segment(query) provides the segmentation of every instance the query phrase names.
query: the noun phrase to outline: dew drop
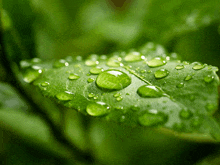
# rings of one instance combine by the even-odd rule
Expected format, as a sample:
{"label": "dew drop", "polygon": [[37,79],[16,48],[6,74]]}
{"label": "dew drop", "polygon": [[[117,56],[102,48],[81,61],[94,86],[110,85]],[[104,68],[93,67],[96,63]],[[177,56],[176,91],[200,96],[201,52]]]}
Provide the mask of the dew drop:
{"label": "dew drop", "polygon": [[147,62],[148,66],[151,67],[157,67],[162,66],[166,64],[166,60],[164,58],[160,57],[156,57]]}
{"label": "dew drop", "polygon": [[183,119],[190,119],[192,116],[193,115],[191,111],[187,109],[182,109],[179,114],[180,118]]}
{"label": "dew drop", "polygon": [[141,70],[140,73],[146,73],[146,70]]}
{"label": "dew drop", "polygon": [[177,88],[181,88],[184,87],[184,83],[182,82],[176,85]]}
{"label": "dew drop", "polygon": [[98,87],[103,89],[110,90],[120,90],[130,85],[131,83],[131,79],[126,73],[116,70],[107,70],[99,74],[96,80],[96,83]]}
{"label": "dew drop", "polygon": [[125,116],[123,116],[125,115],[121,116],[119,121],[122,122],[126,121],[125,120]]}
{"label": "dew drop", "polygon": [[87,81],[89,83],[93,82],[95,79],[93,78],[88,78]]}
{"label": "dew drop", "polygon": [[85,64],[88,66],[94,66],[99,64],[99,61],[95,60],[93,60],[89,59],[85,61]]}
{"label": "dew drop", "polygon": [[161,125],[167,122],[168,118],[169,117],[162,112],[159,112],[156,110],[153,109],[146,112],[146,113],[140,116],[139,116],[138,120],[141,125],[146,126],[154,126]]}
{"label": "dew drop", "polygon": [[24,73],[23,76],[23,80],[28,83],[30,83],[37,79],[41,74],[42,73],[42,69],[38,68],[29,68],[31,69],[27,69]]}
{"label": "dew drop", "polygon": [[202,64],[197,64],[193,66],[193,69],[196,70],[200,70],[204,68],[206,66]]}
{"label": "dew drop", "polygon": [[144,85],[140,87],[139,87],[137,91],[138,94],[142,97],[159,97],[163,96],[164,93],[157,87],[156,86],[148,85]]}
{"label": "dew drop", "polygon": [[123,97],[121,96],[117,97],[116,99],[118,102],[123,100]]}
{"label": "dew drop", "polygon": [[128,62],[133,62],[140,61],[146,57],[142,56],[139,52],[131,52],[125,56],[124,60]]}
{"label": "dew drop", "polygon": [[175,68],[175,69],[180,70],[184,68],[184,65],[177,65]]}
{"label": "dew drop", "polygon": [[73,99],[74,98],[74,94],[70,92],[66,91],[64,92],[58,93],[56,96],[56,98],[60,100],[61,101],[69,101]]}
{"label": "dew drop", "polygon": [[158,70],[154,73],[156,79],[157,78],[158,79],[163,78],[169,75],[169,71],[165,69],[162,69]]}
{"label": "dew drop", "polygon": [[214,76],[210,75],[206,75],[208,76],[204,77],[204,81],[208,83],[212,82],[214,80]]}
{"label": "dew drop", "polygon": [[68,78],[68,79],[72,80],[76,80],[80,78],[81,77],[76,74],[72,73],[71,73]]}
{"label": "dew drop", "polygon": [[34,58],[30,61],[33,63],[40,63],[42,60],[39,58]]}
{"label": "dew drop", "polygon": [[42,87],[46,87],[49,86],[49,82],[42,82],[41,85]]}
{"label": "dew drop", "polygon": [[89,92],[88,97],[91,98],[95,97],[95,94],[94,93],[90,93]]}
{"label": "dew drop", "polygon": [[94,67],[90,69],[90,73],[95,75],[99,74],[104,71],[104,69],[100,67]]}
{"label": "dew drop", "polygon": [[107,65],[111,67],[119,67],[120,65],[120,61],[122,60],[118,57],[113,57],[109,58],[106,64]]}
{"label": "dew drop", "polygon": [[66,66],[70,65],[69,64],[66,60],[62,59],[55,61],[53,65],[54,68],[58,68]]}
{"label": "dew drop", "polygon": [[94,96],[93,99],[96,100],[98,99],[98,96]]}
{"label": "dew drop", "polygon": [[130,109],[134,111],[137,111],[141,109],[137,106],[139,105],[133,105],[133,107],[132,105]]}
{"label": "dew drop", "polygon": [[121,93],[115,93],[113,96],[116,98],[117,97],[121,96]]}
{"label": "dew drop", "polygon": [[105,105],[107,104],[103,102],[97,102],[95,103],[89,103],[86,108],[86,111],[89,115],[94,116],[101,116],[106,115],[109,111],[110,107],[109,109],[109,106]]}
{"label": "dew drop", "polygon": [[187,81],[191,80],[192,78],[192,76],[191,75],[187,75],[184,80]]}
{"label": "dew drop", "polygon": [[22,60],[21,62],[20,60],[20,66],[22,69],[30,67],[32,64],[26,60]]}

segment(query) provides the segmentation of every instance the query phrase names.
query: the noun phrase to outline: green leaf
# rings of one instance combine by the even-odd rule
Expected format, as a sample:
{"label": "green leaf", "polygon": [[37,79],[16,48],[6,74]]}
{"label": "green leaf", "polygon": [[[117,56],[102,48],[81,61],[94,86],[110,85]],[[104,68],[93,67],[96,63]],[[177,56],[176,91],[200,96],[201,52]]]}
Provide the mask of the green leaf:
{"label": "green leaf", "polygon": [[[43,94],[52,98],[64,106],[74,109],[86,115],[95,117],[132,126],[154,127],[165,128],[177,132],[190,133],[190,135],[200,134],[211,135],[215,138],[220,139],[220,131],[219,126],[211,115],[218,109],[218,91],[219,79],[216,74],[217,68],[206,64],[202,64],[198,62],[191,63],[178,61],[176,54],[164,54],[165,50],[159,45],[148,43],[139,51],[121,52],[117,52],[110,56],[102,56],[92,55],[85,60],[71,60],[69,58],[58,61],[39,63],[38,68],[43,68],[41,73],[32,83],[40,89],[41,89]],[[72,79],[73,74],[76,78]]]}

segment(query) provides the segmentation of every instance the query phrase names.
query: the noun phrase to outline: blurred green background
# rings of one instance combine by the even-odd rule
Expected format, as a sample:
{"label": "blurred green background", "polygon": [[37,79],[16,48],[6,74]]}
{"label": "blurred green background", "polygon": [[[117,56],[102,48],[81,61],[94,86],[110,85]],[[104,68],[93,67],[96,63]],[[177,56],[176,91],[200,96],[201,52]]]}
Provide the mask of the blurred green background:
{"label": "blurred green background", "polygon": [[[1,9],[1,46],[6,54],[1,53],[1,57],[7,56],[12,63],[8,64],[16,70],[17,66],[21,60],[38,57],[44,60],[63,58],[67,56],[81,56],[85,57],[91,54],[109,54],[115,51],[134,48],[138,48],[147,42],[152,41],[164,45],[169,52],[175,52],[179,54],[182,60],[193,62],[198,61],[220,67],[220,4],[218,0],[119,0],[26,0],[2,0]],[[67,155],[71,153],[67,149],[60,144],[50,139],[51,133],[48,129],[48,125],[44,123],[39,115],[32,112],[30,108],[15,89],[7,84],[11,74],[3,65],[5,61],[1,60],[0,71],[0,122],[3,122],[0,127],[1,141],[2,145],[0,152],[3,164],[73,164]],[[83,131],[79,128],[82,124],[79,118],[75,127],[78,132],[73,133],[77,138]],[[80,137],[72,140],[78,143],[80,148],[86,148],[82,138]],[[34,132],[41,135],[39,137],[28,131],[37,126],[39,126]],[[38,141],[40,142],[33,145],[33,141]],[[43,143],[46,147],[41,147]]]}

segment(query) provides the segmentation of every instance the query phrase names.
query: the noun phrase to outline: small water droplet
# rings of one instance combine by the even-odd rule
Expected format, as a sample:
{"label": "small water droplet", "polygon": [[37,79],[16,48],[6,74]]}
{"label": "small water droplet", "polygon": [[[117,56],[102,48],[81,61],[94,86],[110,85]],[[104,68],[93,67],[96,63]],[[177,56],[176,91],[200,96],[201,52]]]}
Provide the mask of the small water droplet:
{"label": "small water droplet", "polygon": [[71,73],[68,78],[68,79],[72,80],[76,80],[80,78],[81,77],[76,74],[72,73]]}
{"label": "small water droplet", "polygon": [[27,68],[31,66],[32,64],[26,60],[22,60],[21,62],[20,60],[20,65],[21,69]]}
{"label": "small water droplet", "polygon": [[165,69],[159,69],[161,70],[157,70],[154,74],[155,78],[159,79],[162,78],[163,78],[169,75],[169,71]]}
{"label": "small water droplet", "polygon": [[100,67],[94,67],[90,69],[90,73],[95,75],[99,74],[104,71],[104,69]]}
{"label": "small water droplet", "polygon": [[98,102],[94,103],[89,103],[86,108],[87,113],[92,116],[101,116],[105,115],[109,112],[109,108],[110,109],[108,105],[105,104],[107,103],[101,102]]}
{"label": "small water droplet", "polygon": [[152,73],[152,71],[150,70],[148,70],[147,73]]}
{"label": "small water droplet", "polygon": [[62,59],[55,61],[53,65],[54,68],[58,68],[66,66],[70,65],[69,64],[66,60]]}
{"label": "small water droplet", "polygon": [[125,120],[125,116],[123,115],[122,117],[121,115],[120,122],[124,122]]}
{"label": "small water droplet", "polygon": [[214,105],[216,104],[208,103],[207,103],[205,107],[208,112],[212,112],[218,108]]}
{"label": "small water droplet", "polygon": [[204,68],[206,66],[202,64],[197,64],[193,66],[193,69],[196,70],[200,70]]}
{"label": "small water droplet", "polygon": [[93,99],[96,100],[98,99],[98,96],[94,96]]}
{"label": "small water droplet", "polygon": [[69,101],[73,99],[74,98],[74,94],[68,91],[66,91],[64,92],[58,93],[56,96],[56,98],[60,100],[61,101]]}
{"label": "small water droplet", "polygon": [[182,82],[176,85],[177,88],[181,88],[184,87],[184,83]]}
{"label": "small water droplet", "polygon": [[42,73],[42,69],[38,68],[30,68],[26,70],[23,75],[23,80],[28,83],[30,83],[37,79],[41,74]]}
{"label": "small water droplet", "polygon": [[133,105],[133,107],[132,105],[130,109],[134,111],[136,111],[140,110],[140,106],[139,108],[138,105]]}
{"label": "small water droplet", "polygon": [[43,87],[47,87],[49,84],[49,82],[42,82],[41,85]]}
{"label": "small water droplet", "polygon": [[198,129],[202,124],[202,118],[197,116],[195,117],[191,120],[190,125],[194,128]]}
{"label": "small water droplet", "polygon": [[191,80],[192,78],[192,76],[191,75],[187,75],[184,80],[187,81]]}
{"label": "small water droplet", "polygon": [[140,73],[146,73],[146,70],[141,70]]}
{"label": "small water droplet", "polygon": [[99,74],[96,80],[96,83],[98,87],[103,89],[110,90],[120,90],[130,85],[131,83],[131,79],[126,73],[116,70],[107,70]]}
{"label": "small water droplet", "polygon": [[114,108],[117,110],[123,110],[124,109],[123,106],[118,106]]}
{"label": "small water droplet", "polygon": [[107,65],[111,67],[119,67],[120,65],[120,60],[122,60],[118,57],[113,57],[109,58],[106,64]]}
{"label": "small water droplet", "polygon": [[33,63],[40,63],[42,60],[39,58],[34,58],[30,61]]}
{"label": "small water droplet", "polygon": [[76,56],[76,61],[82,61],[82,56]]}
{"label": "small water droplet", "polygon": [[138,120],[141,125],[146,126],[154,126],[161,125],[167,122],[168,118],[169,117],[162,112],[157,112],[159,111],[152,109],[154,110],[150,110],[148,111],[144,114],[140,116],[139,116]]}
{"label": "small water droplet", "polygon": [[166,64],[166,60],[164,58],[160,57],[156,57],[147,62],[148,66],[151,67],[157,67],[162,66]]}
{"label": "small water droplet", "polygon": [[89,59],[85,61],[85,64],[88,66],[94,66],[99,64],[99,61]]}
{"label": "small water droplet", "polygon": [[93,78],[88,78],[87,81],[89,83],[93,82],[95,79]]}
{"label": "small water droplet", "polygon": [[140,61],[146,57],[142,56],[139,52],[131,52],[125,56],[124,60],[128,62],[133,62]]}
{"label": "small water droplet", "polygon": [[212,82],[214,80],[214,76],[210,75],[206,75],[208,76],[204,77],[204,81],[208,83]]}
{"label": "small water droplet", "polygon": [[115,99],[118,101],[122,101],[124,99],[122,98],[124,97],[120,96]]}
{"label": "small water droplet", "polygon": [[121,96],[121,93],[115,93],[113,96],[116,98],[117,97]]}
{"label": "small water droplet", "polygon": [[100,58],[100,60],[106,60],[107,58],[107,56],[105,55],[101,55]]}
{"label": "small water droplet", "polygon": [[192,113],[189,109],[182,109],[179,114],[180,118],[183,119],[190,119],[191,118],[193,114]]}
{"label": "small water droplet", "polygon": [[95,97],[95,94],[94,93],[90,93],[89,92],[88,97],[91,98]]}
{"label": "small water droplet", "polygon": [[159,97],[163,96],[163,93],[158,87],[150,85],[144,85],[140,87],[139,87],[137,91],[138,94],[142,97]]}
{"label": "small water droplet", "polygon": [[185,61],[183,61],[184,66],[185,65],[189,65],[189,62]]}
{"label": "small water droplet", "polygon": [[184,68],[184,65],[177,65],[175,68],[175,69],[180,70]]}

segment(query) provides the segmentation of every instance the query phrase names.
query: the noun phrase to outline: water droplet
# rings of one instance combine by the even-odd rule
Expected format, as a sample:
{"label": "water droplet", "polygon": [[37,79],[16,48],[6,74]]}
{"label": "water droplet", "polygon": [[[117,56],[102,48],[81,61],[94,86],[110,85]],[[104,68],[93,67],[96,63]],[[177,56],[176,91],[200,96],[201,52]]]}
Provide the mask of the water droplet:
{"label": "water droplet", "polygon": [[82,61],[82,56],[76,56],[76,60],[78,61]]}
{"label": "water droplet", "polygon": [[191,111],[187,109],[182,109],[179,114],[180,118],[183,119],[190,119],[192,116],[193,115]]}
{"label": "water droplet", "polygon": [[125,115],[121,116],[120,120],[118,121],[123,122],[125,121],[125,116],[123,116]]}
{"label": "water droplet", "polygon": [[115,98],[121,96],[121,93],[117,93],[113,95]]}
{"label": "water droplet", "polygon": [[202,118],[197,116],[195,117],[191,120],[191,121],[190,125],[194,128],[198,129],[202,124]]}
{"label": "water droplet", "polygon": [[42,60],[39,58],[34,58],[30,61],[33,63],[40,63]]}
{"label": "water droplet", "polygon": [[31,69],[27,69],[24,73],[23,76],[23,80],[28,83],[30,83],[37,79],[41,74],[42,73],[42,69],[38,68],[39,69],[33,68],[29,68]]}
{"label": "water droplet", "polygon": [[137,111],[141,109],[137,106],[139,105],[133,105],[133,107],[132,105],[130,109],[134,111]]}
{"label": "water droplet", "polygon": [[107,56],[105,55],[101,55],[100,58],[100,60],[106,60],[107,58]]}
{"label": "water droplet", "polygon": [[184,65],[177,65],[175,68],[175,69],[180,70],[184,68]]}
{"label": "water droplet", "polygon": [[88,78],[87,81],[89,83],[93,82],[95,79],[93,78]]}
{"label": "water droplet", "polygon": [[105,105],[107,104],[103,102],[97,102],[95,103],[91,103],[87,105],[86,110],[89,115],[94,116],[101,116],[106,115],[109,111],[110,107],[109,109],[109,106]]}
{"label": "water droplet", "polygon": [[150,70],[148,70],[147,73],[152,73],[152,71]]}
{"label": "water droplet", "polygon": [[93,99],[96,100],[98,99],[98,96],[94,96]]}
{"label": "water droplet", "polygon": [[128,62],[131,62],[140,61],[146,57],[142,56],[139,52],[130,52],[129,54],[125,56],[124,60]]}
{"label": "water droplet", "polygon": [[158,87],[150,85],[144,85],[140,87],[139,87],[137,91],[138,94],[142,97],[159,97],[163,96],[163,92]]}
{"label": "water droplet", "polygon": [[212,82],[214,80],[214,76],[210,75],[206,75],[208,76],[204,77],[204,81],[208,83]]}
{"label": "water droplet", "polygon": [[182,82],[176,85],[177,88],[181,88],[184,87],[184,83]]}
{"label": "water droplet", "polygon": [[47,87],[49,84],[49,82],[42,82],[41,85],[43,87]]}
{"label": "water droplet", "polygon": [[85,64],[88,66],[94,66],[99,64],[99,61],[95,60],[93,60],[89,59],[85,61]]}
{"label": "water droplet", "polygon": [[191,75],[187,75],[184,80],[187,81],[191,80],[192,78],[192,76]]}
{"label": "water droplet", "polygon": [[74,94],[70,92],[66,91],[64,92],[58,93],[56,96],[56,98],[60,100],[61,101],[69,101],[73,99],[74,98]]}
{"label": "water droplet", "polygon": [[100,67],[94,67],[90,69],[90,73],[96,75],[104,71],[104,69]]}
{"label": "water droplet", "polygon": [[109,58],[106,64],[107,65],[111,67],[119,67],[120,65],[120,60],[122,60],[118,57],[113,57]]}
{"label": "water droplet", "polygon": [[218,108],[214,105],[216,104],[208,103],[207,103],[205,107],[208,112],[212,112]]}
{"label": "water droplet", "polygon": [[81,77],[76,74],[72,73],[71,73],[68,78],[68,79],[72,80],[76,80],[80,78]]}
{"label": "water droplet", "polygon": [[165,69],[162,69],[158,70],[154,73],[156,79],[157,78],[158,79],[163,78],[169,75],[169,71]]}
{"label": "water droplet", "polygon": [[123,106],[118,106],[114,108],[117,110],[123,110],[124,109]]}
{"label": "water droplet", "polygon": [[167,122],[168,118],[169,117],[162,112],[158,112],[157,110],[150,110],[148,111],[144,114],[140,116],[139,116],[138,120],[141,125],[146,126],[154,126],[161,125]]}
{"label": "water droplet", "polygon": [[189,62],[185,61],[183,61],[184,66],[185,65],[189,65]]}
{"label": "water droplet", "polygon": [[206,66],[202,64],[197,64],[193,66],[193,69],[196,70],[200,70],[204,68]]}
{"label": "water droplet", "polygon": [[140,73],[146,73],[146,70],[141,70]]}
{"label": "water droplet", "polygon": [[122,101],[124,99],[122,98],[124,97],[120,96],[115,99],[118,101]]}
{"label": "water droplet", "polygon": [[89,92],[88,97],[91,98],[95,97],[95,94],[94,93],[90,93]]}
{"label": "water droplet", "polygon": [[120,90],[130,85],[131,83],[131,79],[126,73],[116,70],[107,70],[99,74],[96,80],[96,82],[97,86],[103,89],[110,90]]}
{"label": "water droplet", "polygon": [[157,67],[162,66],[166,64],[166,60],[164,58],[160,57],[156,57],[147,62],[148,66],[151,67]]}
{"label": "water droplet", "polygon": [[66,60],[62,59],[55,61],[53,65],[54,68],[58,68],[66,66],[70,65],[69,64]]}
{"label": "water droplet", "polygon": [[25,60],[21,60],[23,61],[20,61],[20,65],[21,69],[27,68],[31,66],[32,64],[29,62]]}

